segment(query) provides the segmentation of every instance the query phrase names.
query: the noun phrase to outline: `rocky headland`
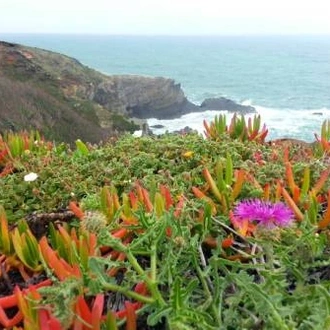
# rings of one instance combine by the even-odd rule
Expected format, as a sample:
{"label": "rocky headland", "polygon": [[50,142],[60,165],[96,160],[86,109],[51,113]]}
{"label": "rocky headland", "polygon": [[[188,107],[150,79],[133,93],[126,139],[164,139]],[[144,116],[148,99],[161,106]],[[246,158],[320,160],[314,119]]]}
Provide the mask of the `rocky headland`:
{"label": "rocky headland", "polygon": [[36,129],[40,131],[49,139],[71,142],[78,138],[94,143],[124,131],[133,131],[148,118],[167,119],[176,118],[191,112],[201,112],[207,110],[226,110],[243,114],[255,112],[255,108],[238,104],[231,100],[224,98],[207,99],[200,105],[194,104],[187,99],[180,85],[173,80],[168,78],[131,75],[106,75],[85,66],[75,59],[50,51],[0,41],[0,133],[6,130]]}

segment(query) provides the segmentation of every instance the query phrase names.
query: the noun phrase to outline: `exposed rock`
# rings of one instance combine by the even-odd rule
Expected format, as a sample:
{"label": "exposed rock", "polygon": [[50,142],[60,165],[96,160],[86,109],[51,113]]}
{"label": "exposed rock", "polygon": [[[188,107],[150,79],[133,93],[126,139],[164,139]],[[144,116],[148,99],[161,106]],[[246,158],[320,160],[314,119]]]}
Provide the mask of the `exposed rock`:
{"label": "exposed rock", "polygon": [[200,107],[204,110],[226,110],[230,112],[237,112],[241,114],[253,113],[257,112],[255,108],[251,106],[242,105],[235,102],[229,99],[222,97],[218,97],[220,98],[211,98],[205,99],[202,103]]}
{"label": "exposed rock", "polygon": [[93,100],[110,110],[132,117],[145,119],[149,118],[164,119],[173,119],[192,112],[202,112],[206,110],[227,110],[231,112],[237,112],[241,114],[252,113],[256,112],[255,107],[242,105],[224,97],[207,99],[199,106],[194,104],[187,99],[182,90],[180,84],[178,84],[172,79],[160,77],[154,77],[130,75],[122,75],[120,76],[110,76],[95,88],[93,96]]}
{"label": "exposed rock", "polygon": [[142,125],[142,136],[152,136],[154,135],[152,131],[147,123],[146,123]]}
{"label": "exposed rock", "polygon": [[199,132],[195,130],[188,126],[185,126],[183,129],[177,130],[172,133],[177,134],[183,135],[193,133],[197,133]]}
{"label": "exposed rock", "polygon": [[130,75],[117,75],[115,76],[109,76],[102,82],[95,87],[93,98],[94,101],[111,110],[131,117],[142,118],[150,118],[154,117],[158,119],[171,118],[181,116],[190,107],[195,108],[196,106],[190,103],[186,98],[179,84],[176,84],[174,80],[161,77],[154,77]]}

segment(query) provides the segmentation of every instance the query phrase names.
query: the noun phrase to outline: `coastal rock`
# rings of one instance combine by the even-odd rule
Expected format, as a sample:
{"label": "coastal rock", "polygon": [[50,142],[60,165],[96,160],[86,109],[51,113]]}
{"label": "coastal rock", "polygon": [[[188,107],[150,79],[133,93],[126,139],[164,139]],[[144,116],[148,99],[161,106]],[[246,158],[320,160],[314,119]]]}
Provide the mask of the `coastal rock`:
{"label": "coastal rock", "polygon": [[166,119],[178,117],[185,113],[189,109],[194,109],[198,107],[189,102],[182,91],[181,86],[171,79],[160,77],[154,77],[131,75],[118,75],[114,76],[109,76],[104,81],[97,85],[94,91],[92,100],[111,110],[131,117],[142,118],[144,119],[149,118]]}
{"label": "coastal rock", "polygon": [[109,76],[95,87],[91,99],[95,102],[112,111],[131,117],[143,119],[153,118],[160,119],[171,119],[180,117],[183,115],[194,112],[202,112],[206,110],[227,110],[231,112],[236,112],[240,114],[252,113],[256,112],[255,107],[242,105],[224,97],[207,99],[199,106],[189,101],[186,97],[180,85],[172,79],[161,77],[155,77],[131,75],[119,75],[115,76]]}
{"label": "coastal rock", "polygon": [[198,131],[195,130],[188,126],[185,126],[183,129],[177,130],[173,132],[175,134],[184,135],[192,133],[194,133],[198,134]]}
{"label": "coastal rock", "polygon": [[211,98],[205,99],[202,103],[200,107],[204,110],[226,110],[230,112],[237,112],[241,114],[253,113],[257,112],[255,108],[251,106],[242,105],[235,102],[229,99],[222,97],[218,97],[220,98]]}

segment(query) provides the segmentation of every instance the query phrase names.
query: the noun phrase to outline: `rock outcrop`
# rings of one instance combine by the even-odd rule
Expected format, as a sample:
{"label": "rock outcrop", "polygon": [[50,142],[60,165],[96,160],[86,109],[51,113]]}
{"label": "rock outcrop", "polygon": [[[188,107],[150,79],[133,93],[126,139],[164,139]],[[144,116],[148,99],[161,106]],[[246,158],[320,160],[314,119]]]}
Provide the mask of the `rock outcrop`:
{"label": "rock outcrop", "polygon": [[121,75],[119,76],[110,76],[104,81],[95,87],[94,91],[93,100],[110,110],[118,112],[131,117],[146,119],[150,118],[163,119],[173,119],[192,112],[202,112],[208,110],[226,110],[230,112],[236,112],[240,114],[254,113],[256,111],[254,107],[239,104],[229,99],[223,97],[215,98],[211,98],[204,100],[200,106],[194,104],[187,99],[180,85],[171,79],[160,77],[153,77],[130,75]]}
{"label": "rock outcrop", "polygon": [[230,112],[237,112],[241,114],[253,113],[256,112],[255,108],[251,106],[242,105],[235,102],[229,99],[222,97],[218,97],[220,98],[211,98],[205,99],[202,103],[200,107],[204,110],[226,110]]}
{"label": "rock outcrop", "polygon": [[94,101],[111,110],[133,117],[147,119],[155,116],[159,118],[173,118],[178,117],[185,113],[190,108],[193,112],[197,107],[187,100],[181,88],[180,84],[176,84],[174,80],[161,77],[154,77],[131,75],[118,75],[114,76],[110,76],[95,87],[93,98]]}

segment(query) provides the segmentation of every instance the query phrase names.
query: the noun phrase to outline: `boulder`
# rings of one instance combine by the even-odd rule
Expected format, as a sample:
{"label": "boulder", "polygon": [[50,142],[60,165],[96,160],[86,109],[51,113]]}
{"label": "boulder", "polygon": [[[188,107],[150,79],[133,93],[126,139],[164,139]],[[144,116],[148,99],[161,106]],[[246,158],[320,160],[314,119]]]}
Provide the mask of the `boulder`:
{"label": "boulder", "polygon": [[150,128],[159,129],[163,128],[166,126],[159,124],[154,125],[150,126]]}
{"label": "boulder", "polygon": [[226,110],[230,112],[237,112],[241,114],[253,113],[257,112],[255,108],[251,106],[242,105],[235,102],[229,99],[222,97],[218,97],[220,98],[208,98],[203,101],[200,107],[204,110]]}
{"label": "boulder", "polygon": [[173,132],[175,134],[184,135],[192,133],[194,133],[198,134],[198,131],[195,130],[188,126],[185,126],[183,129],[177,130]]}

